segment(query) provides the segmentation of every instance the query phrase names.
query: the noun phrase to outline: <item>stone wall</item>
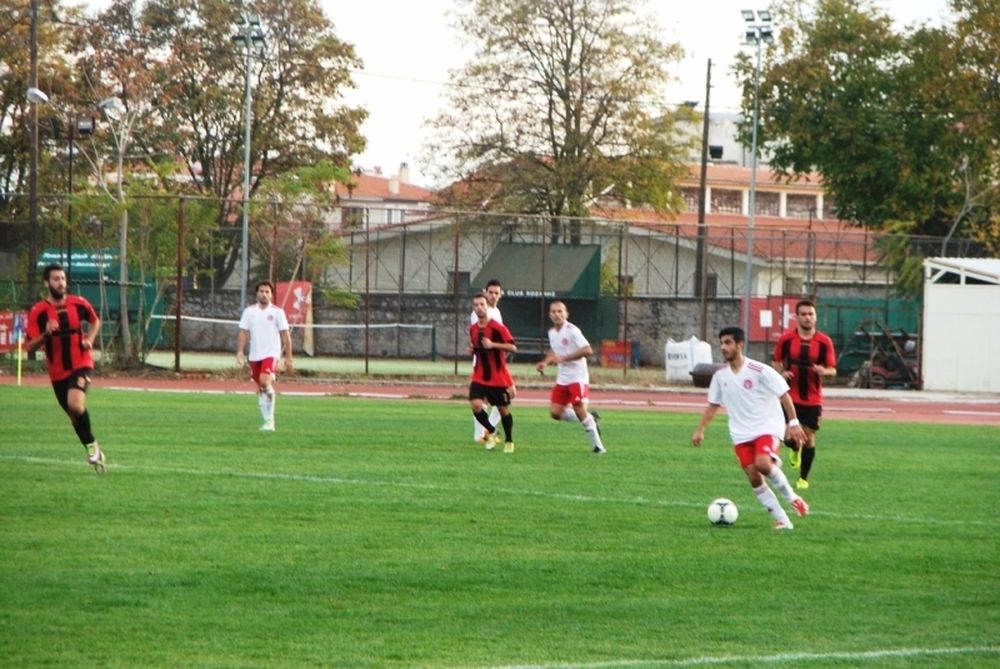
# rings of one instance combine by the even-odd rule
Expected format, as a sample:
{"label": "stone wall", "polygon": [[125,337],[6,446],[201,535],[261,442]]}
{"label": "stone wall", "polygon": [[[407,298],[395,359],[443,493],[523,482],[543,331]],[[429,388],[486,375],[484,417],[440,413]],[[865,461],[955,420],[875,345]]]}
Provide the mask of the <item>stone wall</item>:
{"label": "stone wall", "polygon": [[[456,312],[455,300],[451,295],[431,294],[404,295],[376,294],[369,299],[368,320],[372,326],[395,323],[434,327],[416,328],[370,328],[367,353],[372,357],[430,358],[432,347],[437,358],[452,359],[456,348],[456,326],[458,334],[458,357],[465,357],[465,336],[469,311],[468,299],[461,299]],[[684,340],[700,335],[701,301],[695,298],[633,298],[619,305],[620,322],[628,322],[626,338],[639,343],[641,365],[664,367],[667,339]],[[238,291],[187,291],[182,312],[187,316],[227,320],[232,323],[216,323],[186,320],[182,324],[182,350],[205,351],[235,351],[239,307]],[[314,323],[353,327],[332,329],[315,328],[314,344],[316,355],[361,356],[365,355],[365,339],[362,328],[365,320],[364,303],[356,309],[330,306],[317,294],[314,305]],[[740,323],[741,305],[738,299],[709,299],[707,303],[707,339],[719,361],[715,335],[721,328]],[[839,292],[857,297],[885,296],[885,288],[867,289],[856,287],[852,290],[837,286]],[[746,354],[761,360],[768,360],[771,352],[768,344],[751,344]],[[173,326],[169,324],[164,327],[160,348],[173,347]],[[301,348],[301,338],[294,336],[296,348]],[[172,313],[173,305],[167,304],[167,313]],[[600,342],[592,342],[596,352]]]}
{"label": "stone wall", "polygon": [[[397,294],[371,296],[367,316],[371,326],[367,344],[369,356],[429,358],[433,347],[437,356],[450,357],[455,346],[454,335],[455,331],[454,300],[451,295],[420,295],[404,296],[401,302]],[[186,291],[184,297],[183,312],[185,316],[230,321],[222,323],[185,319],[182,324],[181,346],[183,350],[200,351],[222,351],[235,350],[239,312],[239,295],[237,291]],[[349,327],[326,328],[318,327],[314,329],[314,350],[316,355],[362,356],[365,352],[363,329],[366,314],[363,303],[355,309],[325,305],[322,296],[317,295],[314,305],[314,321],[317,325],[330,324]],[[164,327],[160,348],[173,347],[174,332],[172,324]],[[460,309],[461,317],[458,323],[463,334],[468,322],[467,301],[463,301]],[[420,328],[397,328],[379,327],[395,323],[424,326]],[[301,347],[301,338],[297,335],[292,338],[297,349]],[[460,344],[460,356],[465,357],[464,340]],[[168,313],[172,312],[173,304],[166,307]]]}

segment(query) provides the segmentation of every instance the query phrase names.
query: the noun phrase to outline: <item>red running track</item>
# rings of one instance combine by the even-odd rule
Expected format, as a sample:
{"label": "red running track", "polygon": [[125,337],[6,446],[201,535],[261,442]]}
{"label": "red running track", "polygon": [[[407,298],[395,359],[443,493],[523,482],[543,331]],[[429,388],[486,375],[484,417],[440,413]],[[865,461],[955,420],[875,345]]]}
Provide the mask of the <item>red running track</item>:
{"label": "red running track", "polygon": [[[826,390],[823,418],[830,420],[892,421],[1000,426],[1000,397],[992,395],[970,395],[916,391],[886,391],[834,388]],[[396,400],[405,399],[458,400],[466,398],[467,386],[433,383],[354,381],[316,381],[284,378],[277,386],[281,394],[322,395]],[[591,406],[602,409],[619,408],[699,413],[706,405],[706,390],[697,388],[656,390],[646,388],[596,387],[591,389]],[[175,379],[132,377],[96,377],[93,389],[99,391],[105,389],[188,392],[225,392],[248,393],[253,391],[252,383],[211,378],[182,377]],[[533,384],[520,388],[515,404],[545,407],[548,403],[549,386]],[[23,385],[50,385],[46,376],[29,376],[22,379]],[[0,385],[15,385],[16,379],[10,375],[0,375]]]}

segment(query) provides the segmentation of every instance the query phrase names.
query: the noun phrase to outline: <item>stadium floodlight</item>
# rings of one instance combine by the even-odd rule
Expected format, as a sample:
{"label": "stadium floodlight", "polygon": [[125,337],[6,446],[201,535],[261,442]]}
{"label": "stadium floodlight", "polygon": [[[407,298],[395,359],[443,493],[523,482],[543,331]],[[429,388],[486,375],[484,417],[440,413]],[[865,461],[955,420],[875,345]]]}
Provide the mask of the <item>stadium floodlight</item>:
{"label": "stadium floodlight", "polygon": [[29,103],[34,104],[47,104],[49,99],[47,94],[38,88],[34,87],[28,87],[26,94],[26,98]]}

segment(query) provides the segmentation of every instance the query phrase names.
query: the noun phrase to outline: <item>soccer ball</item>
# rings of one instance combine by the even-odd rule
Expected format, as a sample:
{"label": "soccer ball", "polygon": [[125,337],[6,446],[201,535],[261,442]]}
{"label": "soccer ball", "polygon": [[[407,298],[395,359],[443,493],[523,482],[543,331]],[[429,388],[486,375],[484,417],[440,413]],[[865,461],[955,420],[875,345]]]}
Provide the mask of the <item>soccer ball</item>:
{"label": "soccer ball", "polygon": [[707,508],[707,515],[710,522],[715,525],[727,526],[732,525],[736,522],[739,514],[737,506],[731,500],[724,498],[719,498],[712,501]]}

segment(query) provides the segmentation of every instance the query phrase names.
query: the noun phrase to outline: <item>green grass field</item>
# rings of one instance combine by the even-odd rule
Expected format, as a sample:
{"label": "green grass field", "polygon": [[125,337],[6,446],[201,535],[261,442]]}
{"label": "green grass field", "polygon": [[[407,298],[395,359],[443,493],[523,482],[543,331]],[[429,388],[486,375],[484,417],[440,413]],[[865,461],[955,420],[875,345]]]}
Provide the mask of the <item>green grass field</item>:
{"label": "green grass field", "polygon": [[[1000,442],[996,428],[827,421],[808,499],[815,510],[791,532],[773,532],[728,447],[723,416],[714,423],[701,450],[688,446],[696,415],[608,410],[602,414],[608,456],[592,456],[579,426],[554,423],[539,406],[515,407],[517,453],[485,452],[471,443],[471,419],[465,403],[395,402],[285,396],[278,401],[278,433],[261,435],[253,396],[93,390],[89,401],[95,429],[109,456],[109,472],[94,474],[49,389],[0,386],[3,416],[0,491],[0,663],[3,667],[220,668],[290,667],[500,669],[722,667],[984,667],[1000,665],[1000,548],[997,520]],[[733,528],[710,527],[704,507],[717,495],[734,499],[742,514]]]}

